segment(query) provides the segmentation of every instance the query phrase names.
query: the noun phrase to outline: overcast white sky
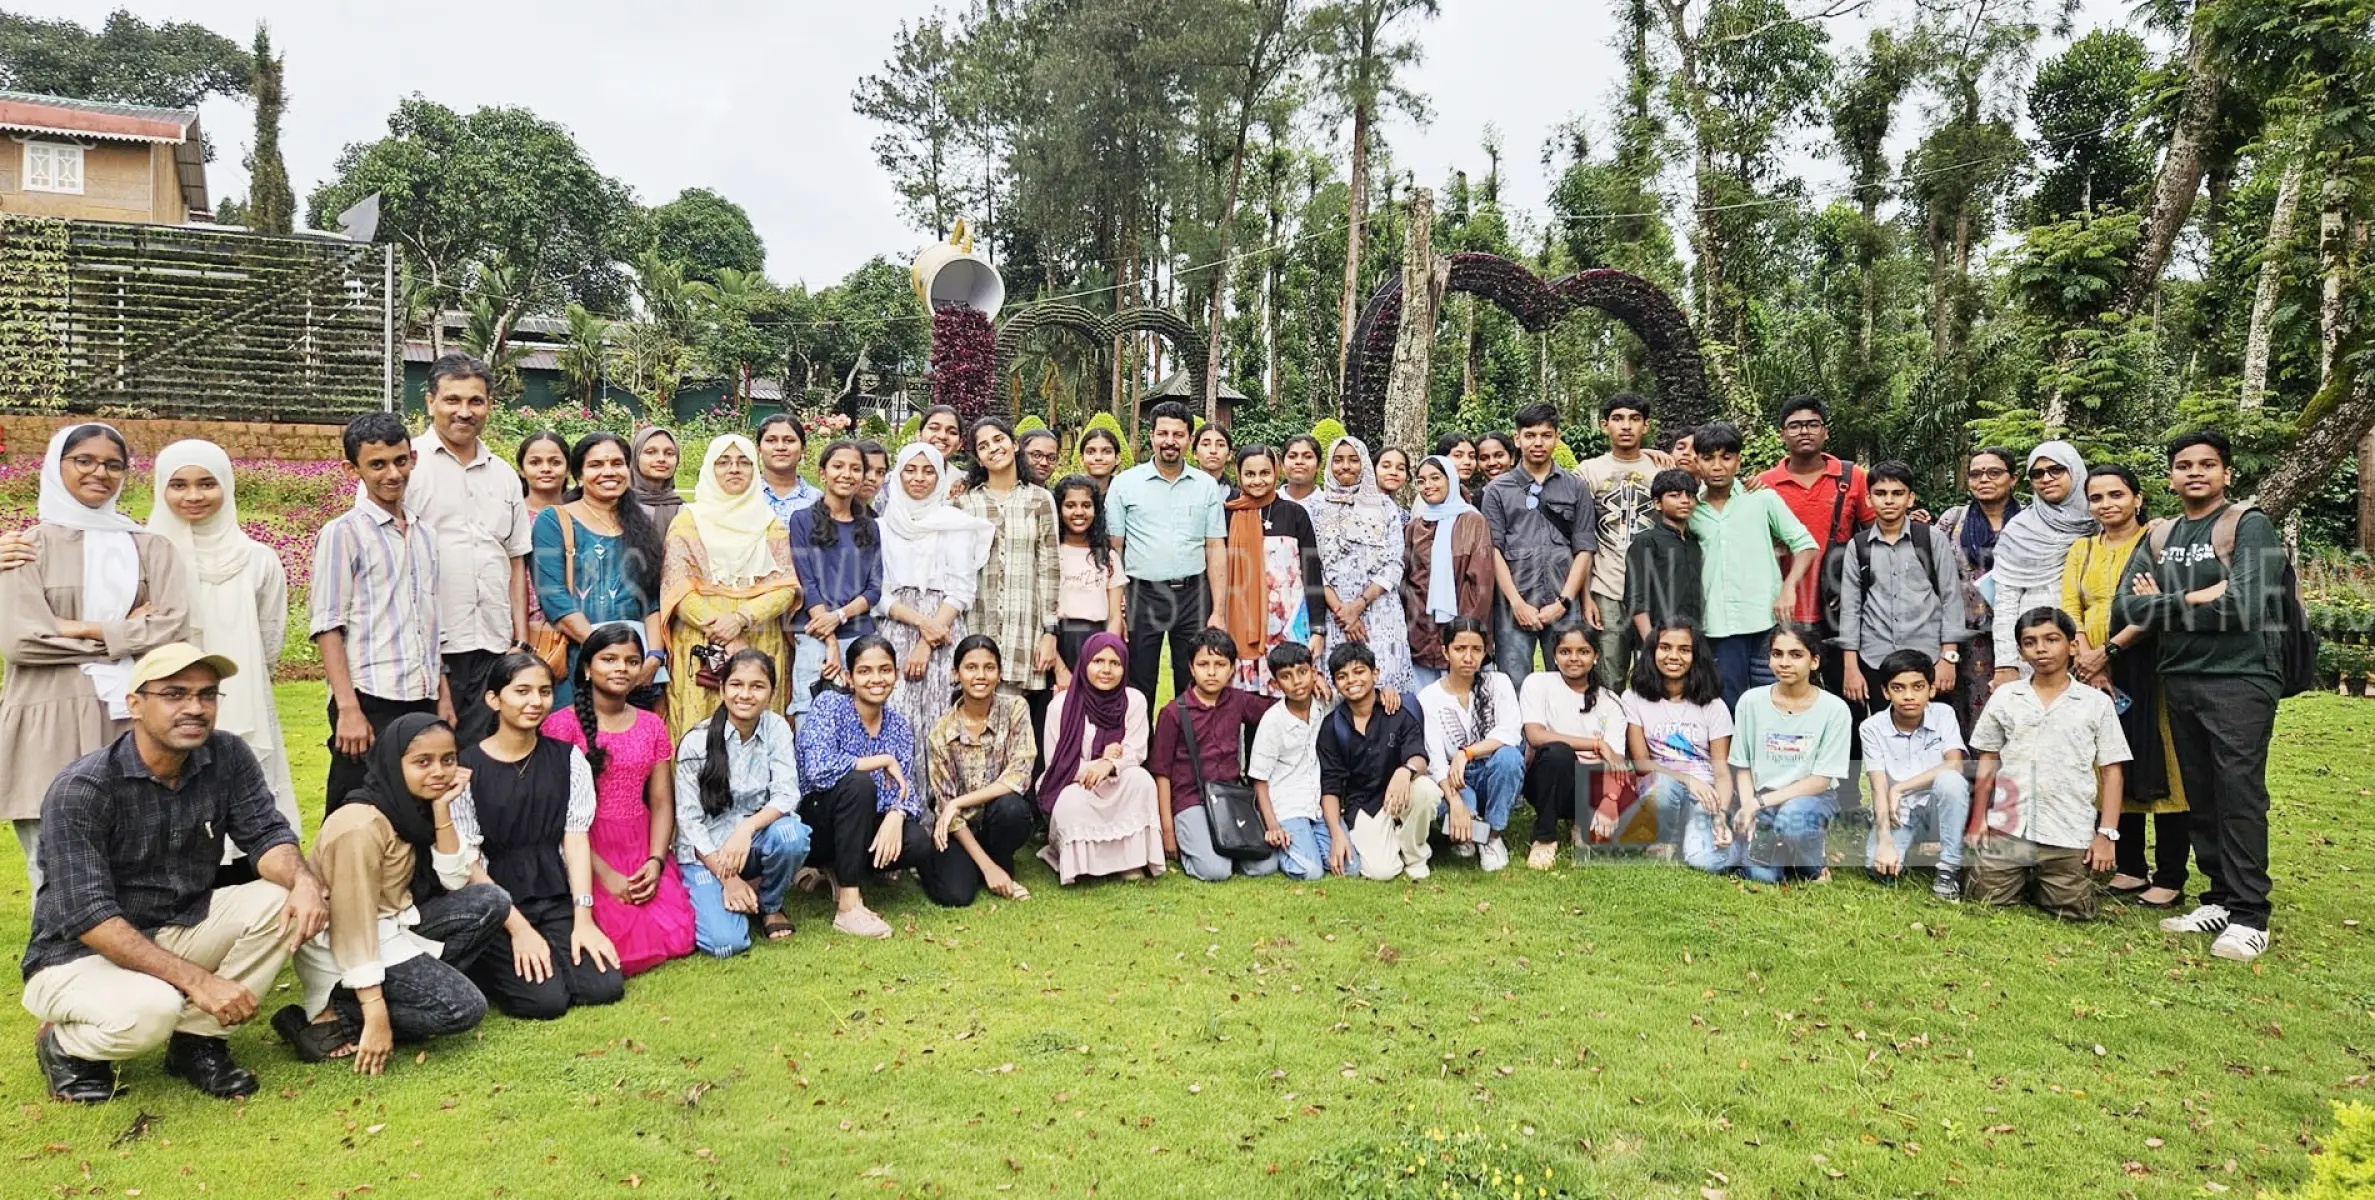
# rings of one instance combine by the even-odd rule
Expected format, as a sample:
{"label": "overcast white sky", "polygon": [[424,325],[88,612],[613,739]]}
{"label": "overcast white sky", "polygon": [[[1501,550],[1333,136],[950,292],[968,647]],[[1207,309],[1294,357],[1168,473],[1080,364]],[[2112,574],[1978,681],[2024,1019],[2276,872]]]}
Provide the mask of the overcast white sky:
{"label": "overcast white sky", "polygon": [[[345,144],[379,137],[397,100],[415,91],[460,110],[491,104],[520,104],[571,128],[600,170],[627,182],[645,203],[662,202],[688,186],[713,188],[747,208],[767,246],[770,276],[823,286],[880,251],[906,253],[924,239],[900,221],[894,196],[868,149],[875,128],[852,113],[848,98],[858,78],[880,67],[899,23],[930,13],[933,0],[681,0],[673,5],[602,0],[508,0],[446,8],[291,0],[138,0],[127,4],[147,20],[195,20],[245,44],[261,19],[287,56],[290,105],[283,132],[284,155],[301,204]],[[1398,119],[1385,130],[1399,162],[1425,183],[1440,183],[1454,166],[1483,171],[1479,139],[1488,121],[1504,134],[1505,202],[1540,216],[1546,185],[1538,153],[1550,130],[1569,115],[1603,113],[1616,67],[1607,4],[1591,0],[1442,0],[1443,15],[1420,30],[1427,57],[1410,81],[1433,105],[1433,121],[1422,130]],[[252,114],[242,102],[214,100],[202,117],[219,151],[209,178],[214,196],[243,194]],[[98,23],[101,0],[13,0],[14,10]],[[2085,0],[2078,26],[2121,19],[2120,0]],[[1861,43],[1860,23],[1838,26],[1835,43]],[[1821,183],[1837,178],[1827,163],[1809,163],[1805,171]]]}

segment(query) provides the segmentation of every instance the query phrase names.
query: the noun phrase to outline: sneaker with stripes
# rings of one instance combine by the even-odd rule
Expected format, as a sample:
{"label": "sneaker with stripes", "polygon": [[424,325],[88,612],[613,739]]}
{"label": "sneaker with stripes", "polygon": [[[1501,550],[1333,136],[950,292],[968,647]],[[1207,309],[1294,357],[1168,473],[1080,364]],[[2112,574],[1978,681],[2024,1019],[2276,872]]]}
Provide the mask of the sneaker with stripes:
{"label": "sneaker with stripes", "polygon": [[2165,918],[2158,923],[2163,932],[2176,933],[2217,933],[2228,928],[2231,914],[2223,906],[2212,904],[2203,904],[2184,916]]}

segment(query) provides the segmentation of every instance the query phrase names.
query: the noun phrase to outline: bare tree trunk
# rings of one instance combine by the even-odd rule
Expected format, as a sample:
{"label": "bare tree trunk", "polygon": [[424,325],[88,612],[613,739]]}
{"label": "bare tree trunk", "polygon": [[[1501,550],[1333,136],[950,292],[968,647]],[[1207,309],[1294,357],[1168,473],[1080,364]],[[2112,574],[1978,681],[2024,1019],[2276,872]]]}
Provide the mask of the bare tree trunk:
{"label": "bare tree trunk", "polygon": [[2348,266],[2349,187],[2339,174],[2330,174],[2321,187],[2321,209],[2319,227],[2319,251],[2322,277],[2320,311],[2321,349],[2320,369],[2321,391],[2330,384],[2341,344],[2346,336],[2344,312]]}
{"label": "bare tree trunk", "polygon": [[2226,67],[2217,60],[2209,21],[2197,5],[2190,33],[2186,81],[2178,117],[2142,216],[2139,245],[2126,282],[2113,309],[2123,315],[2133,315],[2157,285],[2176,237],[2185,225],[2205,173],[2207,153],[2215,131],[2220,103],[2228,80]]}
{"label": "bare tree trunk", "polygon": [[2268,228],[2253,306],[2250,314],[2239,401],[2241,408],[2259,408],[2264,401],[2270,365],[2273,317],[2281,292],[2283,260],[2290,246],[2304,170],[2298,157],[2284,171]]}
{"label": "bare tree trunk", "polygon": [[1468,295],[1464,298],[1463,367],[1463,402],[1470,396],[1479,394],[1479,346],[1476,333],[1477,311],[1477,298]]}
{"label": "bare tree trunk", "polygon": [[1431,188],[1412,188],[1408,196],[1409,209],[1403,270],[1403,300],[1385,400],[1384,445],[1414,449],[1423,446],[1427,429],[1431,358],[1442,291],[1448,280],[1448,262],[1440,270],[1430,247],[1434,198]]}
{"label": "bare tree trunk", "polygon": [[1349,348],[1357,317],[1359,271],[1364,242],[1368,181],[1367,143],[1372,116],[1372,102],[1364,101],[1354,106],[1350,167],[1346,256],[1340,307],[1340,322],[1336,368],[1337,377],[1342,378],[1346,370]]}

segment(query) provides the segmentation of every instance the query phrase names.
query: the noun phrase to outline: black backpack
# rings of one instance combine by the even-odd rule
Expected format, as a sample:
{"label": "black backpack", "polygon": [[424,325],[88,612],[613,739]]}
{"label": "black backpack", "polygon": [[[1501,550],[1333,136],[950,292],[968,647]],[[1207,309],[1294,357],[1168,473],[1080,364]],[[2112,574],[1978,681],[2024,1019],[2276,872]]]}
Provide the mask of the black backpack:
{"label": "black backpack", "polygon": [[[2276,666],[2281,682],[2281,696],[2292,697],[2317,688],[2319,639],[2309,625],[2291,555],[2286,554],[2280,576],[2282,592],[2280,617],[2282,622]],[[2212,527],[2212,550],[2231,578],[2233,552],[2240,521],[2254,507],[2246,502],[2236,502],[2221,512]],[[2147,536],[2155,563],[2161,562],[2173,533],[2174,520],[2162,519],[2151,523]]]}

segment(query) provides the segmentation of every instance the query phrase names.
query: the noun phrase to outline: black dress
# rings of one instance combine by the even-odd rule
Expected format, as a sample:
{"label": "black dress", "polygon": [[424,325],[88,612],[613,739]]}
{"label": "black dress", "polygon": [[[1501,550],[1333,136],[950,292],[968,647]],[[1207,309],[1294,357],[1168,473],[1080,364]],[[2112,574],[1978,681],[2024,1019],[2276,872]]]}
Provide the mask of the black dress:
{"label": "black dress", "polygon": [[500,931],[470,970],[471,978],[497,1007],[515,1018],[552,1019],[576,1005],[613,1003],[623,996],[623,976],[617,966],[571,961],[570,939],[575,912],[562,847],[570,799],[573,745],[540,735],[533,750],[519,762],[500,762],[475,745],[460,752],[460,763],[472,772],[470,791],[481,840],[479,851],[488,877],[511,896],[513,906],[542,935],[551,956],[552,973],[533,982],[517,971],[509,928]]}

